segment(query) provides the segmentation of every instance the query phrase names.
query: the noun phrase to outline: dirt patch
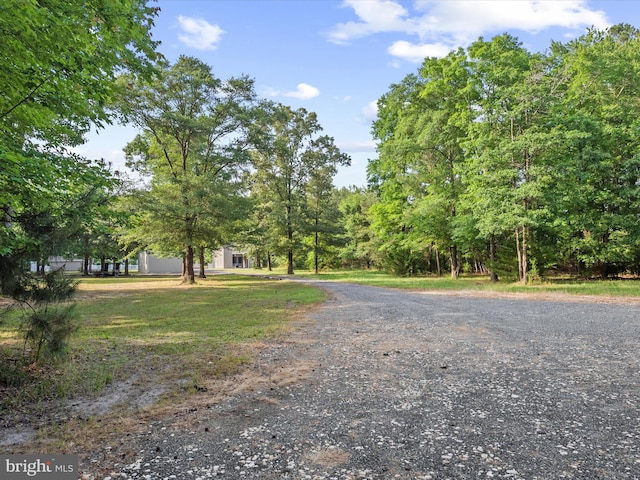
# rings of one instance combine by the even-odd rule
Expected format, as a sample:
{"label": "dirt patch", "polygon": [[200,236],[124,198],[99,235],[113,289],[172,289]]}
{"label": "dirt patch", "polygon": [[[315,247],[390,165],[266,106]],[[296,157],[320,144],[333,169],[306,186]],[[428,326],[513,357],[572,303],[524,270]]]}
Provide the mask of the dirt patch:
{"label": "dirt patch", "polygon": [[105,415],[117,409],[128,410],[138,410],[150,407],[154,404],[171,388],[167,385],[143,379],[142,373],[136,373],[135,375],[126,380],[115,383],[105,390],[101,396],[95,399],[86,399],[76,400],[68,403],[68,405],[77,417],[86,418]]}
{"label": "dirt patch", "polygon": [[0,447],[8,447],[14,445],[23,444],[31,441],[36,438],[36,432],[33,428],[25,427],[18,429],[14,428],[3,431],[3,437],[0,441]]}

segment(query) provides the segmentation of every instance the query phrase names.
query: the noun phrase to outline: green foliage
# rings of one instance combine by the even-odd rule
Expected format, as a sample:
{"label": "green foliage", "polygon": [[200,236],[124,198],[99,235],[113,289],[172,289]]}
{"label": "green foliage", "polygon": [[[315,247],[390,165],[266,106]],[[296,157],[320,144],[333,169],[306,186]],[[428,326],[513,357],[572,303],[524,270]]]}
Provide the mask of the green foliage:
{"label": "green foliage", "polygon": [[67,353],[68,339],[77,328],[73,323],[73,313],[74,305],[68,303],[77,290],[77,282],[65,275],[63,269],[48,272],[43,277],[19,271],[15,271],[16,278],[13,284],[13,290],[9,292],[16,302],[15,307],[19,312],[20,331],[25,341],[25,359],[30,363],[39,363],[43,360],[60,359]]}
{"label": "green foliage", "polygon": [[35,138],[49,145],[74,145],[82,142],[81,134],[87,130],[91,122],[98,124],[108,121],[106,107],[114,92],[116,75],[127,69],[149,76],[152,72],[157,42],[151,41],[150,32],[157,9],[140,0],[89,0],[78,3],[64,0],[50,0],[43,2],[16,0],[6,0],[0,7],[0,88],[3,94],[0,100],[0,130],[5,141],[19,145],[27,138]]}
{"label": "green foliage", "polygon": [[341,217],[341,223],[344,230],[342,245],[340,251],[341,265],[348,268],[370,268],[378,265],[377,249],[373,243],[374,235],[371,229],[371,222],[369,210],[377,198],[375,193],[358,187],[340,189],[336,194],[338,198],[338,206]]}
{"label": "green foliage", "polygon": [[564,45],[555,42],[546,54],[530,54],[515,37],[505,34],[486,41],[481,38],[465,49],[452,52],[444,58],[426,58],[418,73],[409,75],[379,100],[379,114],[372,131],[380,143],[378,158],[369,162],[369,180],[379,199],[370,210],[374,234],[389,268],[402,273],[420,269],[421,255],[447,251],[453,277],[463,259],[475,269],[528,283],[531,273],[538,279],[548,268],[602,276],[633,270],[638,263],[640,179],[639,95],[640,33],[629,25],[616,25],[605,31],[589,30],[587,34]]}
{"label": "green foliage", "polygon": [[28,380],[28,376],[23,367],[22,363],[18,363],[15,358],[0,357],[0,386],[1,386],[7,389],[20,389]]}
{"label": "green foliage", "polygon": [[[403,270],[416,271],[423,269],[424,255],[434,250],[448,252],[452,278],[460,272],[460,257],[454,237],[453,223],[457,214],[456,203],[462,192],[459,171],[465,159],[461,141],[466,134],[471,117],[471,103],[473,92],[465,53],[460,49],[441,59],[426,59],[418,75],[410,75],[381,99],[379,119],[374,123],[374,134],[382,135],[379,160],[369,166],[370,181],[377,184],[381,203],[392,205],[393,215],[389,209],[373,208],[374,225],[388,224],[390,217],[395,224],[395,230],[409,249],[404,252],[394,252],[394,264]],[[394,251],[394,235],[381,237],[383,251]],[[417,263],[410,267],[412,256]]]}
{"label": "green foliage", "polygon": [[26,344],[30,346],[30,358],[33,363],[38,363],[43,359],[43,354],[49,359],[63,358],[68,352],[68,342],[70,335],[78,328],[73,322],[73,306],[59,307],[48,306],[34,309],[28,314],[24,315],[21,330],[25,340]]}
{"label": "green foliage", "polygon": [[39,362],[41,352],[51,353],[62,352],[72,327],[69,322],[70,310],[55,306],[71,293],[62,281],[49,276],[40,279],[28,273],[29,261],[36,261],[41,269],[49,256],[75,251],[74,240],[91,231],[92,222],[101,210],[102,199],[114,179],[104,162],[93,162],[70,153],[68,149],[83,142],[83,136],[92,125],[100,127],[110,120],[109,105],[117,89],[115,78],[126,71],[147,78],[154,74],[157,42],[151,40],[150,31],[157,9],[140,0],[89,0],[85,2],[17,0],[7,0],[0,5],[0,234],[0,295],[9,295],[21,303],[25,321],[24,335],[33,343],[34,360]]}
{"label": "green foliage", "polygon": [[[256,207],[256,216],[260,223],[258,227],[263,233],[262,237],[268,251],[287,255],[288,274],[294,274],[294,252],[301,248],[305,234],[310,230],[319,235],[323,218],[328,211],[326,207],[332,192],[331,180],[335,174],[338,165],[349,165],[351,160],[334,145],[333,138],[319,135],[322,130],[315,113],[303,109],[293,110],[281,104],[263,106],[263,111],[254,128],[255,149],[252,158],[255,171],[252,176],[252,191]],[[317,253],[318,245],[314,239],[314,248]]]}
{"label": "green foliage", "polygon": [[142,131],[125,149],[129,165],[141,173],[151,177],[150,189],[131,194],[129,205],[136,205],[136,216],[131,220],[129,232],[123,239],[123,243],[153,248],[157,253],[175,255],[178,251],[185,260],[184,282],[194,283],[194,248],[201,247],[216,248],[228,240],[243,212],[243,208],[230,208],[231,204],[243,205],[241,176],[248,161],[248,126],[254,114],[253,105],[255,98],[252,79],[244,77],[222,80],[214,76],[210,67],[196,58],[181,56],[173,66],[163,62],[159,75],[151,81],[131,76],[123,76],[118,80],[122,88],[117,104],[124,118],[138,126]]}

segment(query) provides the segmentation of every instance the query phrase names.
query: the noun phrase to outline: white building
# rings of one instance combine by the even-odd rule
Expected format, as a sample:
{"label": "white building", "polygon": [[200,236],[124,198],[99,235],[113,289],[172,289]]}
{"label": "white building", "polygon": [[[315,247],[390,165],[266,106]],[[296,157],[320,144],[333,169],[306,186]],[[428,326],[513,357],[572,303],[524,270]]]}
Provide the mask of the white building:
{"label": "white building", "polygon": [[138,257],[138,273],[145,274],[182,274],[182,264],[183,266],[182,258],[161,258],[154,255],[147,251],[142,251]]}
{"label": "white building", "polygon": [[[52,256],[48,258],[48,263],[45,267],[45,271],[47,272],[64,268],[66,272],[78,272],[82,271],[83,261],[82,259],[67,259],[63,257],[59,256]],[[36,271],[36,262],[31,262],[31,271],[34,272]]]}
{"label": "white building", "polygon": [[[138,272],[142,274],[182,274],[182,258],[161,258],[154,255],[146,250],[138,255]],[[231,246],[225,246],[213,252],[213,269],[252,268],[253,264],[246,253],[238,250]]]}
{"label": "white building", "polygon": [[213,252],[213,268],[218,269],[245,268],[252,268],[252,263],[248,256],[245,252],[237,250],[232,246],[225,246]]}

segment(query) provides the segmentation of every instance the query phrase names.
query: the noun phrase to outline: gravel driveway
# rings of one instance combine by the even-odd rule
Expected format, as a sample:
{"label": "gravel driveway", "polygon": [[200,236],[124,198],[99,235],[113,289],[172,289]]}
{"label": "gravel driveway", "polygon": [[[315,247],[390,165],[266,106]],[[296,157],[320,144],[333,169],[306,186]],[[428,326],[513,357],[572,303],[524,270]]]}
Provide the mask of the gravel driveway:
{"label": "gravel driveway", "polygon": [[[82,469],[90,474],[106,467],[112,479],[201,479],[215,477],[239,479],[469,479],[484,478],[539,479],[640,479],[640,306],[632,305],[556,302],[493,298],[477,298],[419,293],[334,283],[320,283],[333,298],[301,324],[301,329],[286,339],[267,346],[251,371],[236,379],[235,394],[145,425],[144,430],[82,460]],[[121,464],[106,463],[122,457]]]}

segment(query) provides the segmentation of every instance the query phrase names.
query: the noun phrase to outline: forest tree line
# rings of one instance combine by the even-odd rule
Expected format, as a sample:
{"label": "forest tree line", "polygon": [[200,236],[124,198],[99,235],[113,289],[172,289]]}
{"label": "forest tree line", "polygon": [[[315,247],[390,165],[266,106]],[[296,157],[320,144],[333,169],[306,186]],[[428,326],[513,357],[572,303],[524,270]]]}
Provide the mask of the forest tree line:
{"label": "forest tree line", "polygon": [[418,72],[393,85],[378,103],[379,113],[372,132],[379,143],[379,157],[369,163],[369,184],[378,197],[370,210],[371,224],[387,268],[401,274],[417,274],[432,269],[435,255],[455,278],[463,269],[524,282],[550,271],[592,276],[613,276],[625,272],[636,274],[640,271],[640,33],[630,25],[616,25],[605,31],[592,30],[568,43],[553,42],[545,53],[531,53],[515,37],[505,34],[487,41],[481,38],[465,49],[459,49],[442,58],[426,58]]}

